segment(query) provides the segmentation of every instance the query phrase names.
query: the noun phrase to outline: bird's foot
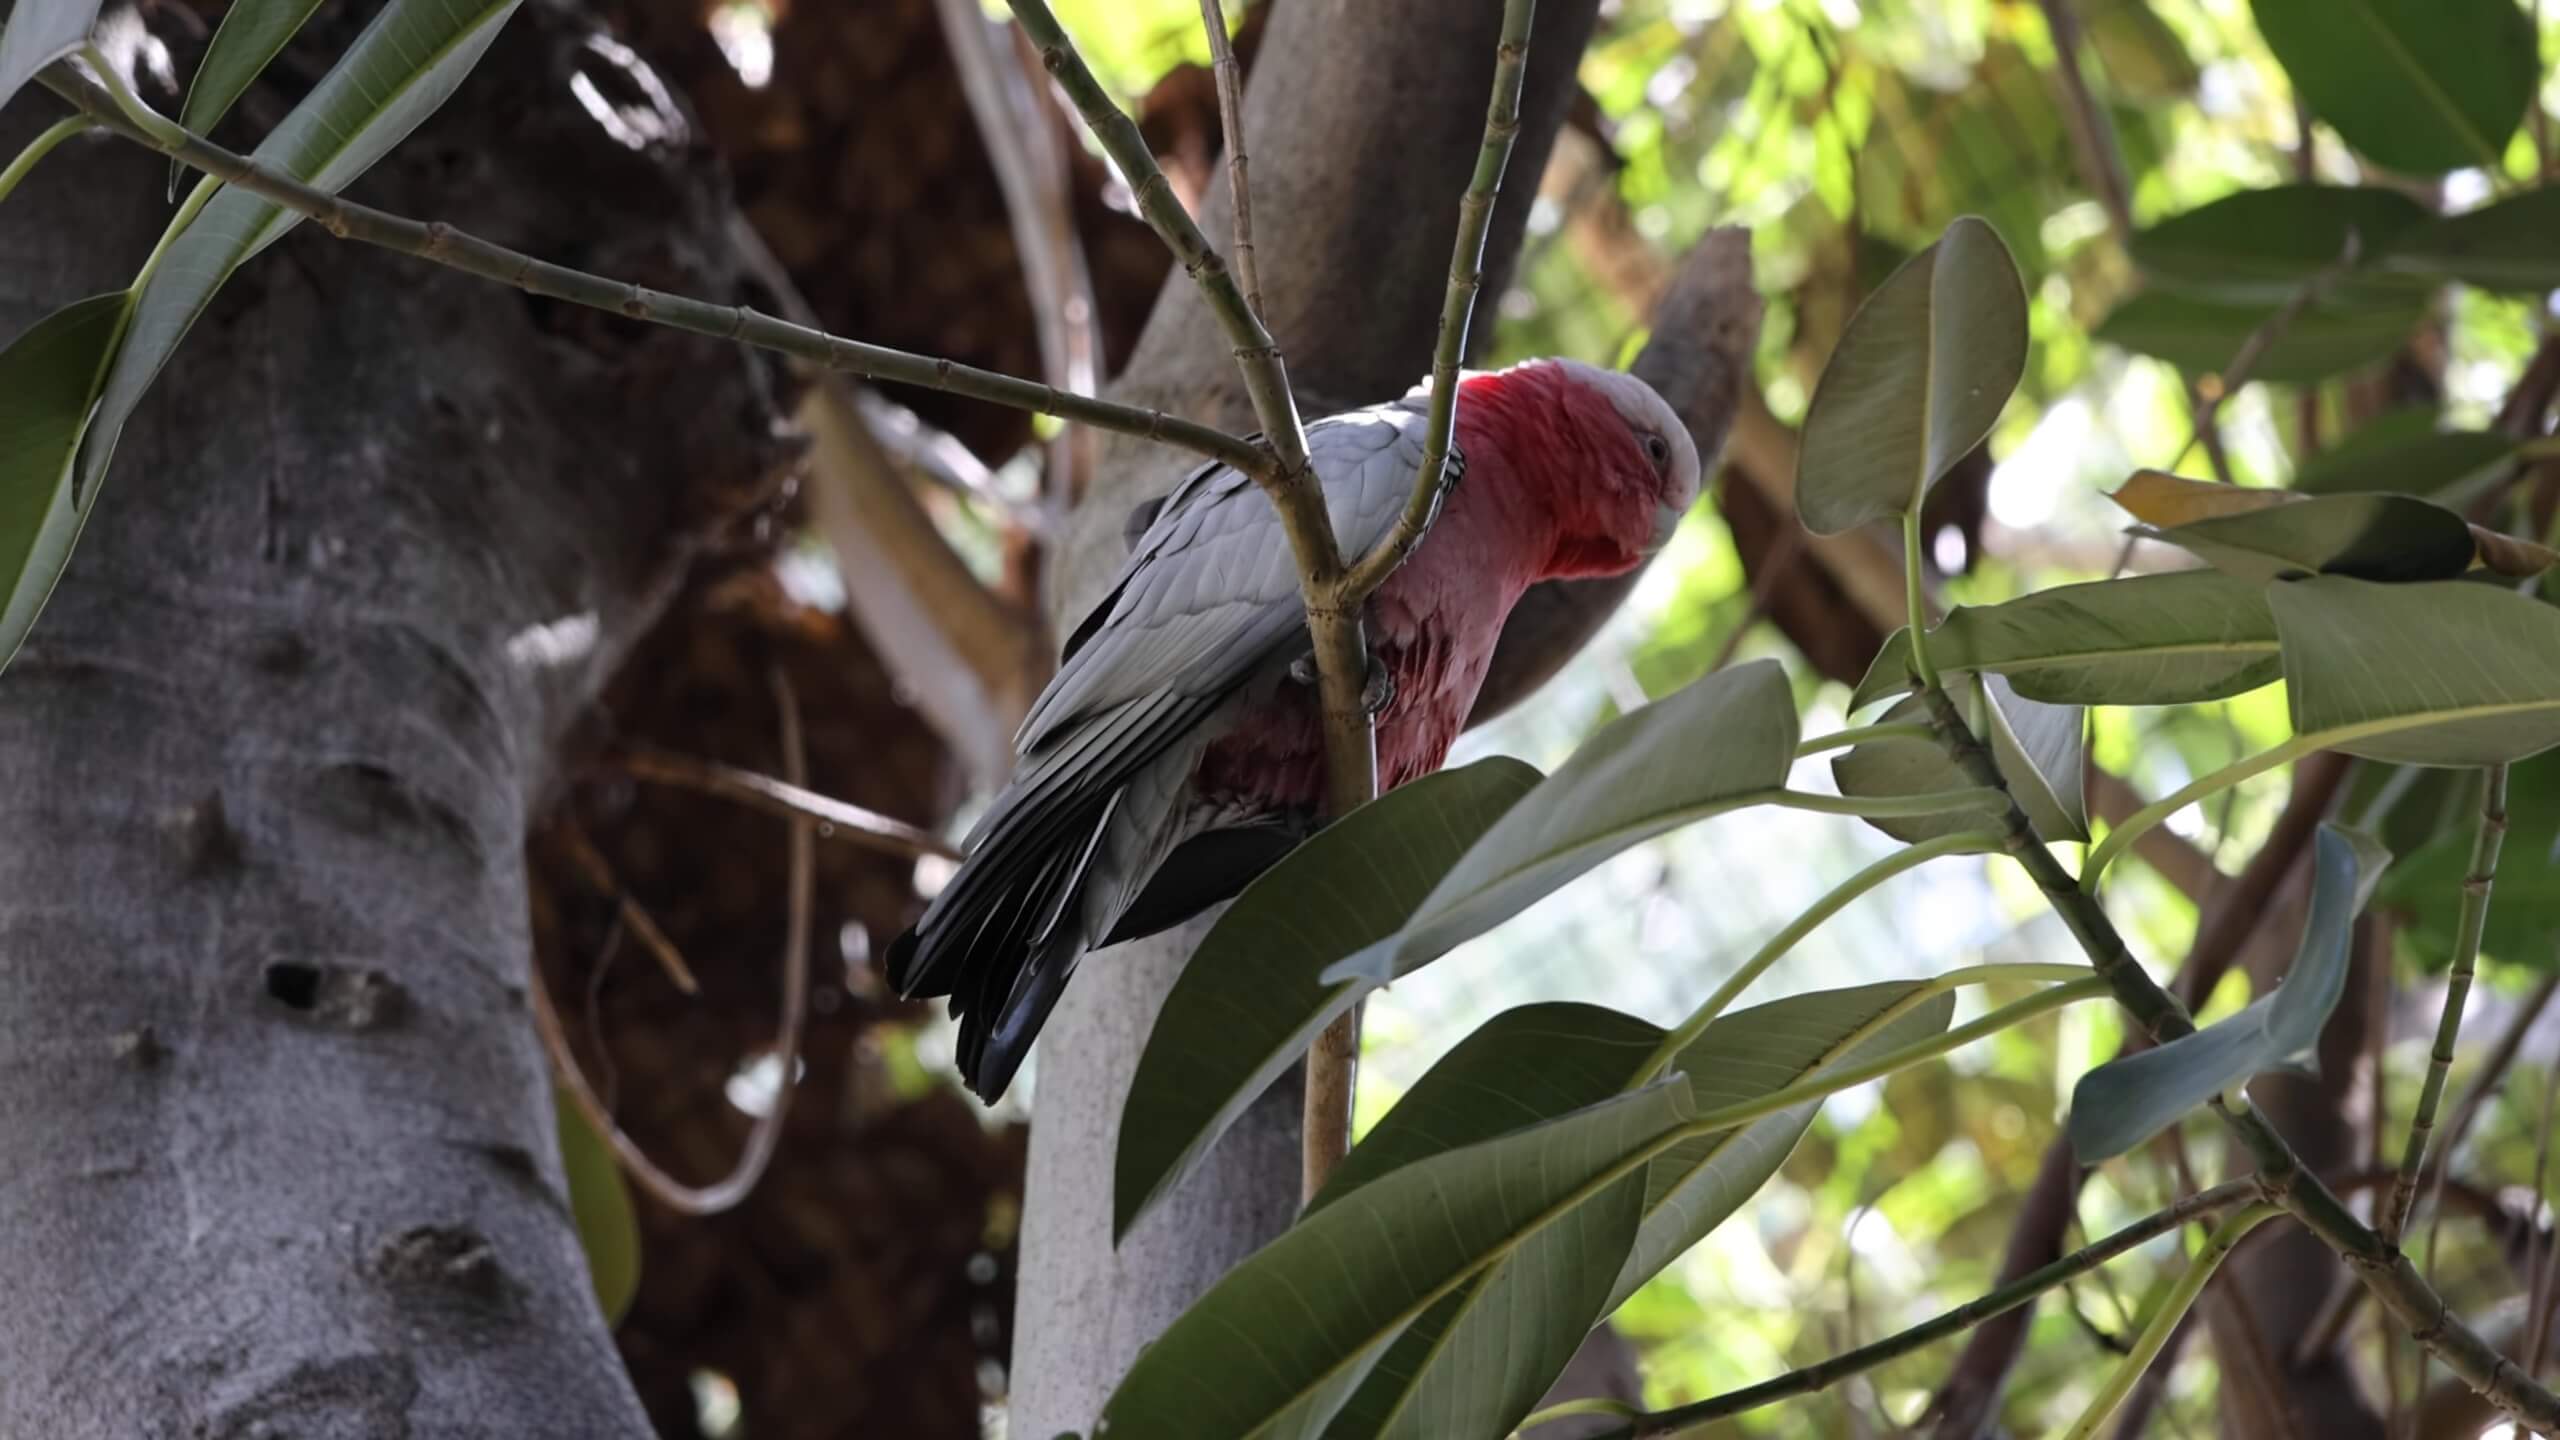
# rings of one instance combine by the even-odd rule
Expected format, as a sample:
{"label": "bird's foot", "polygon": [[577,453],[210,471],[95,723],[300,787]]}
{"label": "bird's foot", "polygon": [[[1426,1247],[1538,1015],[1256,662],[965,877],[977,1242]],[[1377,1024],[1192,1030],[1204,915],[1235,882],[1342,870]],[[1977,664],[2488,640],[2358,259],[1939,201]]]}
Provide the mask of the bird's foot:
{"label": "bird's foot", "polygon": [[[1368,655],[1360,698],[1364,713],[1372,719],[1381,716],[1392,704],[1396,694],[1396,685],[1392,672],[1378,655],[1373,652]],[[1287,676],[1294,683],[1312,688],[1318,684],[1318,668],[1313,652],[1309,651],[1294,658],[1287,667]]]}

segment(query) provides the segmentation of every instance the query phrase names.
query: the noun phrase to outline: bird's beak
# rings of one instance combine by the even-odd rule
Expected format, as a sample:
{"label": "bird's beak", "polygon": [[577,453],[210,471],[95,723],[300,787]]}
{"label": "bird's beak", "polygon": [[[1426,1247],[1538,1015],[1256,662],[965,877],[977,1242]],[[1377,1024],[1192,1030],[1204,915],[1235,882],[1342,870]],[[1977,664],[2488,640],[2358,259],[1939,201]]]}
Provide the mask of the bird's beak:
{"label": "bird's beak", "polygon": [[1653,528],[1643,552],[1647,555],[1657,554],[1669,544],[1685,517],[1685,507],[1676,507],[1666,504],[1657,504]]}

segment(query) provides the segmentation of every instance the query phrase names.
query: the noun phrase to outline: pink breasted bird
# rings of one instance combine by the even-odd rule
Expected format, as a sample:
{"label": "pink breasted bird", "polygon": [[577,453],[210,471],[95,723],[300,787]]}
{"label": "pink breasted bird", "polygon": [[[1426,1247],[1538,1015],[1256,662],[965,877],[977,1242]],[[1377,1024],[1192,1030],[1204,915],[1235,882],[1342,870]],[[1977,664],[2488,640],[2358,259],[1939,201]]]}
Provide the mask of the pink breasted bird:
{"label": "pink breasted bird", "polygon": [[[1323,750],[1295,566],[1275,511],[1244,475],[1215,463],[1194,472],[1149,513],[1107,595],[1069,636],[1057,675],[1034,703],[1016,739],[1019,766],[967,840],[968,857],[887,957],[892,982],[907,996],[948,994],[960,1025],[959,1064],[974,1091],[990,1101],[1005,1090],[1084,952],[1158,932],[1233,894],[1311,832],[1323,800]],[[1438,768],[1471,709],[1511,606],[1537,581],[1622,574],[1667,541],[1700,489],[1697,451],[1677,414],[1640,379],[1568,360],[1540,360],[1462,380],[1451,462],[1458,477],[1419,548],[1371,597],[1366,618],[1381,786],[1394,787]],[[1345,554],[1361,554],[1391,530],[1422,462],[1427,395],[1420,389],[1401,400],[1308,424],[1308,447]]]}

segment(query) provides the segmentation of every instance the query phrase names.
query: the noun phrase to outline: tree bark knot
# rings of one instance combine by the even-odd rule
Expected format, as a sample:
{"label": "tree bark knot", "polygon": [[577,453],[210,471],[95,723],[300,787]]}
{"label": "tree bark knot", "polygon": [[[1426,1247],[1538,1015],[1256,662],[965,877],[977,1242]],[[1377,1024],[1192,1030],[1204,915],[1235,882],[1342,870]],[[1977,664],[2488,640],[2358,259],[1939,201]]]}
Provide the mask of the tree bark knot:
{"label": "tree bark knot", "polygon": [[365,1032],[397,1026],[407,1018],[410,1002],[405,986],[376,970],[276,960],[265,967],[263,978],[266,995],[289,1011],[317,1025],[354,1032]]}
{"label": "tree bark knot", "polygon": [[424,1225],[405,1230],[377,1247],[372,1256],[372,1272],[388,1285],[456,1301],[483,1312],[512,1313],[518,1289],[484,1236],[466,1226]]}

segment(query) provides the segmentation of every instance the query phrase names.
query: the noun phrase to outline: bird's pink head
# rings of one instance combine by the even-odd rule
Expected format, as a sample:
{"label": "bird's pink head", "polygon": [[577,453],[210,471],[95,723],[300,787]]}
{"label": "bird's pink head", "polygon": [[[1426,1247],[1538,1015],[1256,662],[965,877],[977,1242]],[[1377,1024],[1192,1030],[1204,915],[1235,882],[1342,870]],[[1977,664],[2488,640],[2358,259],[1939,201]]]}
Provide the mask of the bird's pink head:
{"label": "bird's pink head", "polygon": [[1466,378],[1460,392],[1461,449],[1471,461],[1487,446],[1503,457],[1511,482],[1545,513],[1540,517],[1558,536],[1542,579],[1620,574],[1665,545],[1700,492],[1700,461],[1684,422],[1650,386],[1634,376],[1567,359],[1545,359]]}

